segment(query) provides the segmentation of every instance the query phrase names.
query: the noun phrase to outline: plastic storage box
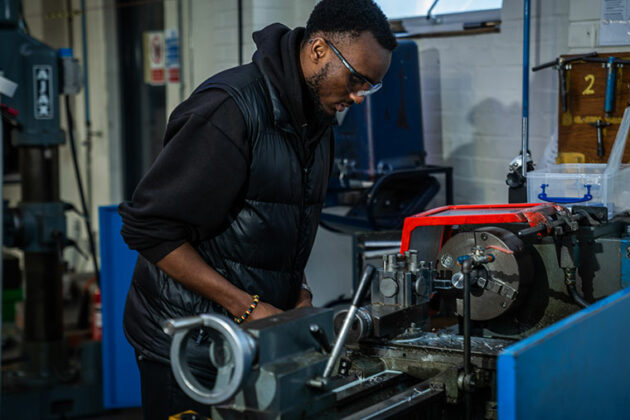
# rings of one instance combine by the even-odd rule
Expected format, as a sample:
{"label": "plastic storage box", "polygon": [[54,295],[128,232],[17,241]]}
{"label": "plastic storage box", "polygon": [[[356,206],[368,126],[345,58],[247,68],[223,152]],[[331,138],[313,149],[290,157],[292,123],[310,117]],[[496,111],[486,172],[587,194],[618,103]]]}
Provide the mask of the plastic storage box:
{"label": "plastic storage box", "polygon": [[532,171],[527,174],[527,184],[528,202],[550,202],[570,206],[574,204],[593,206],[607,206],[609,217],[630,209],[630,165],[621,165],[622,158],[630,125],[630,108],[627,107],[607,164],[559,164],[540,170]]}
{"label": "plastic storage box", "polygon": [[551,202],[569,206],[575,204],[593,206],[605,206],[608,210],[609,217],[624,210],[630,209],[630,168],[626,165],[614,172],[606,173],[607,164],[560,164],[544,170],[530,172],[527,176],[528,202]]}

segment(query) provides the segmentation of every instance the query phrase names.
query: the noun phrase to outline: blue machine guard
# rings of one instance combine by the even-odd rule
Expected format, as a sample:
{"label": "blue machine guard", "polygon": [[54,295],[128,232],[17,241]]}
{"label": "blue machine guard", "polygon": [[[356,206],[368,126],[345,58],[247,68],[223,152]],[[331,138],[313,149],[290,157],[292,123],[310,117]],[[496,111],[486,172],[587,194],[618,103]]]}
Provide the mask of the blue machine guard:
{"label": "blue machine guard", "polygon": [[628,356],[630,345],[630,287],[608,297],[505,349],[498,357],[498,420],[555,419],[627,419],[630,405],[630,388],[627,383],[630,376],[630,360]]}

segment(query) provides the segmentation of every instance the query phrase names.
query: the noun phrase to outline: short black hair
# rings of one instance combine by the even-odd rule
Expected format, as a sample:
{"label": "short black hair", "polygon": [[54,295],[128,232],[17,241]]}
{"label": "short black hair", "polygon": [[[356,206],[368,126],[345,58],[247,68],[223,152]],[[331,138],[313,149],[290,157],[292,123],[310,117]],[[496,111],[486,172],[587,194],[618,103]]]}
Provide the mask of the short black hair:
{"label": "short black hair", "polygon": [[397,45],[396,39],[390,28],[387,18],[376,3],[372,0],[321,0],[315,7],[308,20],[305,35],[307,41],[314,33],[321,32],[335,34],[348,34],[352,37],[358,37],[362,32],[367,31],[371,32],[381,46],[390,51],[394,50]]}

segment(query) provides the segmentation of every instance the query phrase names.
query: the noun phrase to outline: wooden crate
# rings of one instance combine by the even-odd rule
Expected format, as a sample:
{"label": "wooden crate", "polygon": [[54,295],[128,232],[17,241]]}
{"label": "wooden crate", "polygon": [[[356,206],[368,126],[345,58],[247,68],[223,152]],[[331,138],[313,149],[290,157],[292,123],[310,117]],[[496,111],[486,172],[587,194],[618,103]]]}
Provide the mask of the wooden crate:
{"label": "wooden crate", "polygon": [[[607,71],[604,63],[593,63],[573,62],[567,73],[568,107],[567,112],[563,112],[559,95],[558,100],[559,124],[558,135],[558,146],[559,158],[568,154],[575,156],[584,155],[584,163],[606,163],[616,136],[625,109],[630,101],[630,64],[617,68],[615,96],[615,108],[609,117],[604,113]],[[598,119],[610,123],[603,131],[604,157],[597,157],[597,130],[590,123],[595,123]],[[623,53],[601,54],[597,57],[607,57],[612,56],[625,60],[630,60],[630,52]],[[630,146],[624,152],[623,162],[630,163]],[[568,55],[562,57],[569,58],[574,56]],[[540,71],[554,71],[549,69]]]}

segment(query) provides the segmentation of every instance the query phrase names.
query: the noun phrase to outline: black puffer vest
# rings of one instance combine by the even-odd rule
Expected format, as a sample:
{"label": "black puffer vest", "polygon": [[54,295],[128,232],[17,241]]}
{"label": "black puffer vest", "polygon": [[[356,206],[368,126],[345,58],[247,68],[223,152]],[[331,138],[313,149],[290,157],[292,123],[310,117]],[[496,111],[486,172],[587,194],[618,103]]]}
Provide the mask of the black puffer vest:
{"label": "black puffer vest", "polygon": [[[240,199],[232,208],[222,231],[217,235],[193,244],[207,263],[232,283],[250,294],[259,294],[262,300],[284,310],[290,309],[296,304],[304,269],[314,241],[329,176],[333,149],[332,129],[325,129],[313,152],[306,151],[303,140],[289,122],[289,117],[268,81],[253,63],[220,73],[204,82],[196,91],[218,87],[228,92],[242,112],[250,139],[251,155],[248,180]],[[165,319],[215,312],[228,315],[226,310],[215,303],[189,290],[140,256],[126,303],[124,324],[127,337],[138,352],[154,360],[168,361],[170,338],[162,331],[161,324]],[[202,345],[190,362],[196,366],[195,358],[202,366],[208,355]],[[204,342],[197,337],[193,337],[197,343]]]}

